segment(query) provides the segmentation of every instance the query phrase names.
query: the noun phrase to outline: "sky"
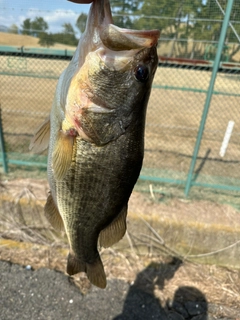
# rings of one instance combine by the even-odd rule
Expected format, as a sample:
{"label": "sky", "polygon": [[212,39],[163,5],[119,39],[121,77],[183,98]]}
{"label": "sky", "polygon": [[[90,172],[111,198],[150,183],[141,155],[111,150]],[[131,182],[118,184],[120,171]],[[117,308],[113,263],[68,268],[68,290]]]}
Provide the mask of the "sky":
{"label": "sky", "polygon": [[0,0],[0,25],[3,26],[9,27],[13,24],[15,24],[20,28],[24,20],[28,18],[33,19],[38,16],[43,17],[46,22],[47,22],[49,27],[48,32],[56,33],[62,31],[62,25],[65,23],[71,23],[75,30],[77,31],[77,28],[75,26],[76,20],[81,12],[88,13],[90,5],[86,4],[77,4],[70,2],[66,0]]}

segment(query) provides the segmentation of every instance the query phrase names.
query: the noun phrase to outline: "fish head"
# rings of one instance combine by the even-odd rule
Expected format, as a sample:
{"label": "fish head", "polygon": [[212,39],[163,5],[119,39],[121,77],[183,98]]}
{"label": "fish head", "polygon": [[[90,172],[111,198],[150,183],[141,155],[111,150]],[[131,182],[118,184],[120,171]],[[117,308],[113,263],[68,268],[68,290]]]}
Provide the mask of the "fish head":
{"label": "fish head", "polygon": [[125,132],[127,127],[137,118],[138,120],[146,107],[151,88],[152,81],[158,64],[158,60],[156,47],[160,33],[158,30],[133,30],[120,28],[114,25],[112,17],[110,5],[108,0],[100,0],[92,3],[87,22],[85,31],[80,39],[74,60],[78,59],[78,67],[73,77],[69,88],[66,105],[66,116],[74,127],[79,135],[84,139],[89,140],[101,145],[116,139]]}

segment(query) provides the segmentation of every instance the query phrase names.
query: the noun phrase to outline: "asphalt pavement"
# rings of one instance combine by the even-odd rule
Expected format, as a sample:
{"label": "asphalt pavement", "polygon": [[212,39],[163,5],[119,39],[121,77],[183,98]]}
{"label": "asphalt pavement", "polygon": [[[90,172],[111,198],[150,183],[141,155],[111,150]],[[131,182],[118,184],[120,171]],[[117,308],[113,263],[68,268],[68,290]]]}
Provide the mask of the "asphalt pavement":
{"label": "asphalt pavement", "polygon": [[[92,286],[90,290],[87,294],[83,295],[70,277],[60,272],[44,268],[35,270],[0,260],[0,320],[26,319],[43,320],[68,320],[148,320],[152,319],[159,320],[178,320],[187,319],[200,320],[215,319],[207,315],[207,304],[200,292],[198,303],[184,301],[184,304],[173,302],[172,308],[166,310],[161,305],[159,301],[155,296],[140,289],[137,284],[138,279],[131,285],[122,280],[116,279],[108,279],[107,288],[103,290]],[[143,275],[139,273],[139,278]],[[186,288],[191,291],[192,288]]]}
{"label": "asphalt pavement", "polygon": [[120,280],[108,280],[107,288],[103,290],[93,286],[87,295],[82,295],[79,289],[68,276],[56,271],[44,268],[35,271],[29,270],[22,266],[5,262],[0,262],[0,281],[1,285],[0,314],[0,319],[4,320],[23,319],[47,320],[58,319],[82,319],[80,320],[113,319],[119,320],[126,319],[167,319],[166,315],[156,299],[143,291],[133,290],[126,304],[126,298],[130,289],[130,285]]}

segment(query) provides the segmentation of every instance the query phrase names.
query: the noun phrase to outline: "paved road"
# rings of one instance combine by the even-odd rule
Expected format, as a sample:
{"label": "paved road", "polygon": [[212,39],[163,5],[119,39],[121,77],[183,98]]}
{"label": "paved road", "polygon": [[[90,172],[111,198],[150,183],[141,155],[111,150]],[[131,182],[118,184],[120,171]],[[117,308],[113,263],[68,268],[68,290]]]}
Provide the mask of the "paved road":
{"label": "paved road", "polygon": [[163,309],[154,295],[144,292],[135,285],[131,286],[122,280],[108,280],[107,288],[104,291],[93,286],[88,294],[82,295],[71,279],[62,273],[47,269],[29,270],[19,265],[9,263],[0,260],[0,320],[26,319],[43,320],[76,320],[148,320],[152,319],[163,320],[170,320],[193,319],[200,320],[215,319],[206,315],[207,311],[207,303],[202,301],[198,304],[188,304],[186,300],[184,305],[175,304],[175,309],[167,312]]}

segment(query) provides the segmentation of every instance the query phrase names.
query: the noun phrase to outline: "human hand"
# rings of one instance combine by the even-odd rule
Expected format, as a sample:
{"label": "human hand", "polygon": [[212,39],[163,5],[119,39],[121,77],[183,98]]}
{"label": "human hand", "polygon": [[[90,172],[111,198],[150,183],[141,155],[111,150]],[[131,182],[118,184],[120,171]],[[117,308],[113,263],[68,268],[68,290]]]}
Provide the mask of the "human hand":
{"label": "human hand", "polygon": [[94,1],[95,0],[68,0],[68,1],[81,4],[88,4]]}

